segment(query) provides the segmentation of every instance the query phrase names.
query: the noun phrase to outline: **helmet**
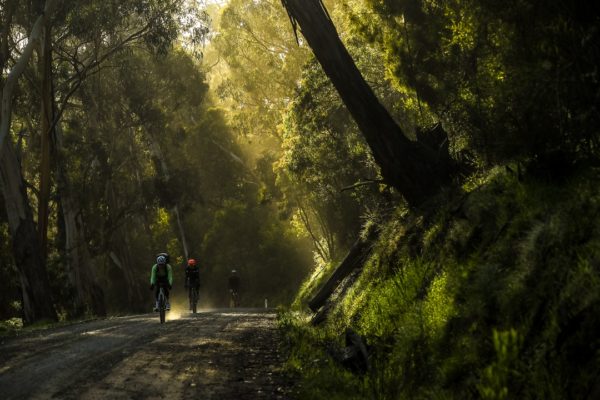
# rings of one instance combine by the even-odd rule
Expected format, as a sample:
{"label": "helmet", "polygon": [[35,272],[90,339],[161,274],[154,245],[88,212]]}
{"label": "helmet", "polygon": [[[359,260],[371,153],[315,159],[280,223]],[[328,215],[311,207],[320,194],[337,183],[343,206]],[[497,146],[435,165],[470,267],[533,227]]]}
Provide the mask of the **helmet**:
{"label": "helmet", "polygon": [[189,259],[187,263],[190,266],[195,266],[196,264],[196,260],[192,258],[193,259]]}
{"label": "helmet", "polygon": [[166,257],[162,255],[158,256],[156,261],[158,265],[159,264],[166,264]]}
{"label": "helmet", "polygon": [[169,254],[165,252],[164,252],[157,254],[157,257],[164,256],[165,258],[165,262],[168,263],[170,258]]}

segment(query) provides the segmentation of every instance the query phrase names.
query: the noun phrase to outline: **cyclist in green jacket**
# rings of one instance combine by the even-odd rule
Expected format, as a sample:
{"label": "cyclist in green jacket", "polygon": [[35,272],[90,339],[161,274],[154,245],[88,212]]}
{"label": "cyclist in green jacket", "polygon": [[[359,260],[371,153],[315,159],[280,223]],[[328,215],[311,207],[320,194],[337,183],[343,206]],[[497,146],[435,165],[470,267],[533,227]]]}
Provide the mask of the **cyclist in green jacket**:
{"label": "cyclist in green jacket", "polygon": [[162,287],[167,299],[166,310],[170,310],[169,295],[169,291],[172,287],[173,278],[171,265],[167,263],[167,258],[162,254],[157,257],[156,264],[152,268],[150,280],[150,288],[151,290],[155,289],[155,304],[154,311],[158,311],[158,296],[160,288]]}

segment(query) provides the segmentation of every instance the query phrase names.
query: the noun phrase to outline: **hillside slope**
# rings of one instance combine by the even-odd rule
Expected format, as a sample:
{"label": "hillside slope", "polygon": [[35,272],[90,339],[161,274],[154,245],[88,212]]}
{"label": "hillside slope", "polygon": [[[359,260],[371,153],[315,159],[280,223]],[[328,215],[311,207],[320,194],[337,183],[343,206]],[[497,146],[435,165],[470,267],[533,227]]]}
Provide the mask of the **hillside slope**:
{"label": "hillside slope", "polygon": [[[445,204],[434,211],[410,211],[399,207],[381,228],[381,234],[360,275],[343,294],[337,293],[327,320],[317,327],[311,326],[305,304],[314,292],[314,285],[307,283],[297,302],[296,310],[281,315],[281,322],[292,344],[289,365],[306,378],[304,398],[336,398],[425,399],[438,398],[531,399],[600,398],[600,189],[597,184],[600,170],[588,170],[557,183],[527,178],[520,180],[507,168],[498,169],[465,185],[462,193],[447,195],[436,204]],[[369,370],[363,373],[344,369],[336,359],[348,328],[363,336],[369,350]]]}

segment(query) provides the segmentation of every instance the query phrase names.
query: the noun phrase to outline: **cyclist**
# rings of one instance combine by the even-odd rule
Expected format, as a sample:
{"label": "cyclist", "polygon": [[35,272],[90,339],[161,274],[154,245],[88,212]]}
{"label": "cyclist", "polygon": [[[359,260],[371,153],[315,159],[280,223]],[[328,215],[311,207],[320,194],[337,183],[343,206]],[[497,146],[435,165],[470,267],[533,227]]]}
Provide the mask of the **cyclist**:
{"label": "cyclist", "polygon": [[189,306],[190,312],[193,308],[192,299],[192,288],[196,289],[197,294],[199,289],[200,283],[200,269],[195,259],[192,258],[188,260],[185,272],[186,279],[185,280],[185,288],[188,289],[188,297],[190,302]]}
{"label": "cyclist", "polygon": [[169,291],[172,287],[173,278],[171,265],[167,263],[167,257],[162,254],[157,257],[156,264],[152,268],[150,281],[151,285],[150,288],[151,290],[155,289],[155,304],[154,311],[158,311],[158,297],[160,288],[162,287],[166,298],[167,299],[166,310],[170,310],[169,295]]}
{"label": "cyclist", "polygon": [[237,271],[235,269],[231,271],[231,274],[228,280],[230,295],[231,293],[231,302],[234,308],[239,306],[239,299],[240,279],[238,275],[237,276]]}

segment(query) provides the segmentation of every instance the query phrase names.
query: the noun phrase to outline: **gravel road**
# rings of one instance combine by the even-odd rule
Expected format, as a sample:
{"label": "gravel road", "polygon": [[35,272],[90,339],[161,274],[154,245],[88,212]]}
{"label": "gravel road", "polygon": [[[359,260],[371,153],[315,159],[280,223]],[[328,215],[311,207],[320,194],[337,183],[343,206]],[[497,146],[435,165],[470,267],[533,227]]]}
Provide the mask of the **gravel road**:
{"label": "gravel road", "polygon": [[262,310],[240,309],[204,311],[194,315],[171,312],[166,323],[161,325],[156,314],[112,318],[62,327],[20,337],[0,339],[0,398],[5,399],[193,399],[293,399],[293,383],[282,371],[282,356],[279,352],[279,339],[274,313]]}

